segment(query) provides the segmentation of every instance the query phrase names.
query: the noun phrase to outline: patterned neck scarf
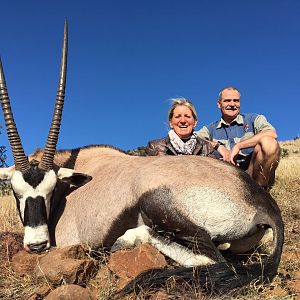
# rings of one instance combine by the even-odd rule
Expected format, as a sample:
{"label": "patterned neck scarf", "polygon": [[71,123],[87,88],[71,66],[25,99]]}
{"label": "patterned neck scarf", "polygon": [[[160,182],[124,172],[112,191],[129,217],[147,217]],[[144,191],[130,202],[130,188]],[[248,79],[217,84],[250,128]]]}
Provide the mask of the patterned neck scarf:
{"label": "patterned neck scarf", "polygon": [[176,134],[174,130],[170,130],[168,133],[169,138],[172,145],[176,151],[179,155],[191,155],[195,149],[197,142],[196,135],[194,134],[192,134],[188,140],[184,141]]}

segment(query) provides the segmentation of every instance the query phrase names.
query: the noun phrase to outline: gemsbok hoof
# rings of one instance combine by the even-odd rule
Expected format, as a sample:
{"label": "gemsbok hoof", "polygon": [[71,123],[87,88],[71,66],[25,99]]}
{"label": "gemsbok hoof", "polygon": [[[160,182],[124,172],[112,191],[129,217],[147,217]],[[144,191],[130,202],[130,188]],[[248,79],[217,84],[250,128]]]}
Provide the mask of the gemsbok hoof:
{"label": "gemsbok hoof", "polygon": [[149,231],[151,230],[148,226],[144,225],[143,225],[136,228],[130,229],[127,230],[122,236],[118,238],[111,248],[111,252],[114,252],[119,250],[131,248],[140,244],[148,242],[149,238]]}

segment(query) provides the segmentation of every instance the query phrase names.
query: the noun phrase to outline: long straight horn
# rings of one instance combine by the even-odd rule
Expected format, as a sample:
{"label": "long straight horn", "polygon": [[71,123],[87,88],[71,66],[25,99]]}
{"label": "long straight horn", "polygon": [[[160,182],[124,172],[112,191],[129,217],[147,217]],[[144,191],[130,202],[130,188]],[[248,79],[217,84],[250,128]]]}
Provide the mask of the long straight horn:
{"label": "long straight horn", "polygon": [[54,157],[59,134],[61,120],[64,101],[65,96],[66,78],[67,61],[68,35],[68,28],[67,21],[65,21],[64,32],[64,39],[63,44],[61,65],[60,72],[60,76],[56,101],[52,122],[47,141],[43,155],[42,159],[39,166],[42,169],[46,171],[51,170],[53,166]]}
{"label": "long straight horn", "polygon": [[21,141],[17,129],[14,119],[10,104],[10,102],[8,94],[2,64],[0,57],[0,98],[6,126],[7,133],[11,147],[13,155],[16,170],[23,172],[29,169],[29,163],[27,158],[25,155]]}

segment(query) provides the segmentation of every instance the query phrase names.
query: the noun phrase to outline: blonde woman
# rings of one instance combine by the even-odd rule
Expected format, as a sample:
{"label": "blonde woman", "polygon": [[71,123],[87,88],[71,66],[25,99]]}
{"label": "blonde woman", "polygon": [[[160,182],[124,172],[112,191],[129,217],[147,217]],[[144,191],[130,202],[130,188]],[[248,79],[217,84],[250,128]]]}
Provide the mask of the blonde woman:
{"label": "blonde woman", "polygon": [[166,137],[161,139],[150,141],[146,149],[146,153],[151,156],[164,155],[199,155],[208,156],[213,152],[213,148],[210,143],[197,136],[194,132],[198,120],[195,108],[191,101],[184,98],[176,98],[172,100],[172,105],[169,111],[168,117],[170,129]]}

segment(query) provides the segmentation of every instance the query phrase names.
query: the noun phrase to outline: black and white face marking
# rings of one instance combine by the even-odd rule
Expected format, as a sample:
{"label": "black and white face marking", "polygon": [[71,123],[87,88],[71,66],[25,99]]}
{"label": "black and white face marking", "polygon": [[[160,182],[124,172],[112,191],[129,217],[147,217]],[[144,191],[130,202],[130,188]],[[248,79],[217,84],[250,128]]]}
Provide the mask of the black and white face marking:
{"label": "black and white face marking", "polygon": [[52,170],[46,172],[38,168],[38,165],[31,165],[31,168],[27,171],[23,173],[19,171],[15,171],[11,179],[12,188],[19,204],[19,213],[25,228],[24,241],[24,248],[27,250],[38,251],[42,251],[50,247],[50,241],[47,223],[50,211],[50,200],[57,181],[57,177],[54,171]]}

